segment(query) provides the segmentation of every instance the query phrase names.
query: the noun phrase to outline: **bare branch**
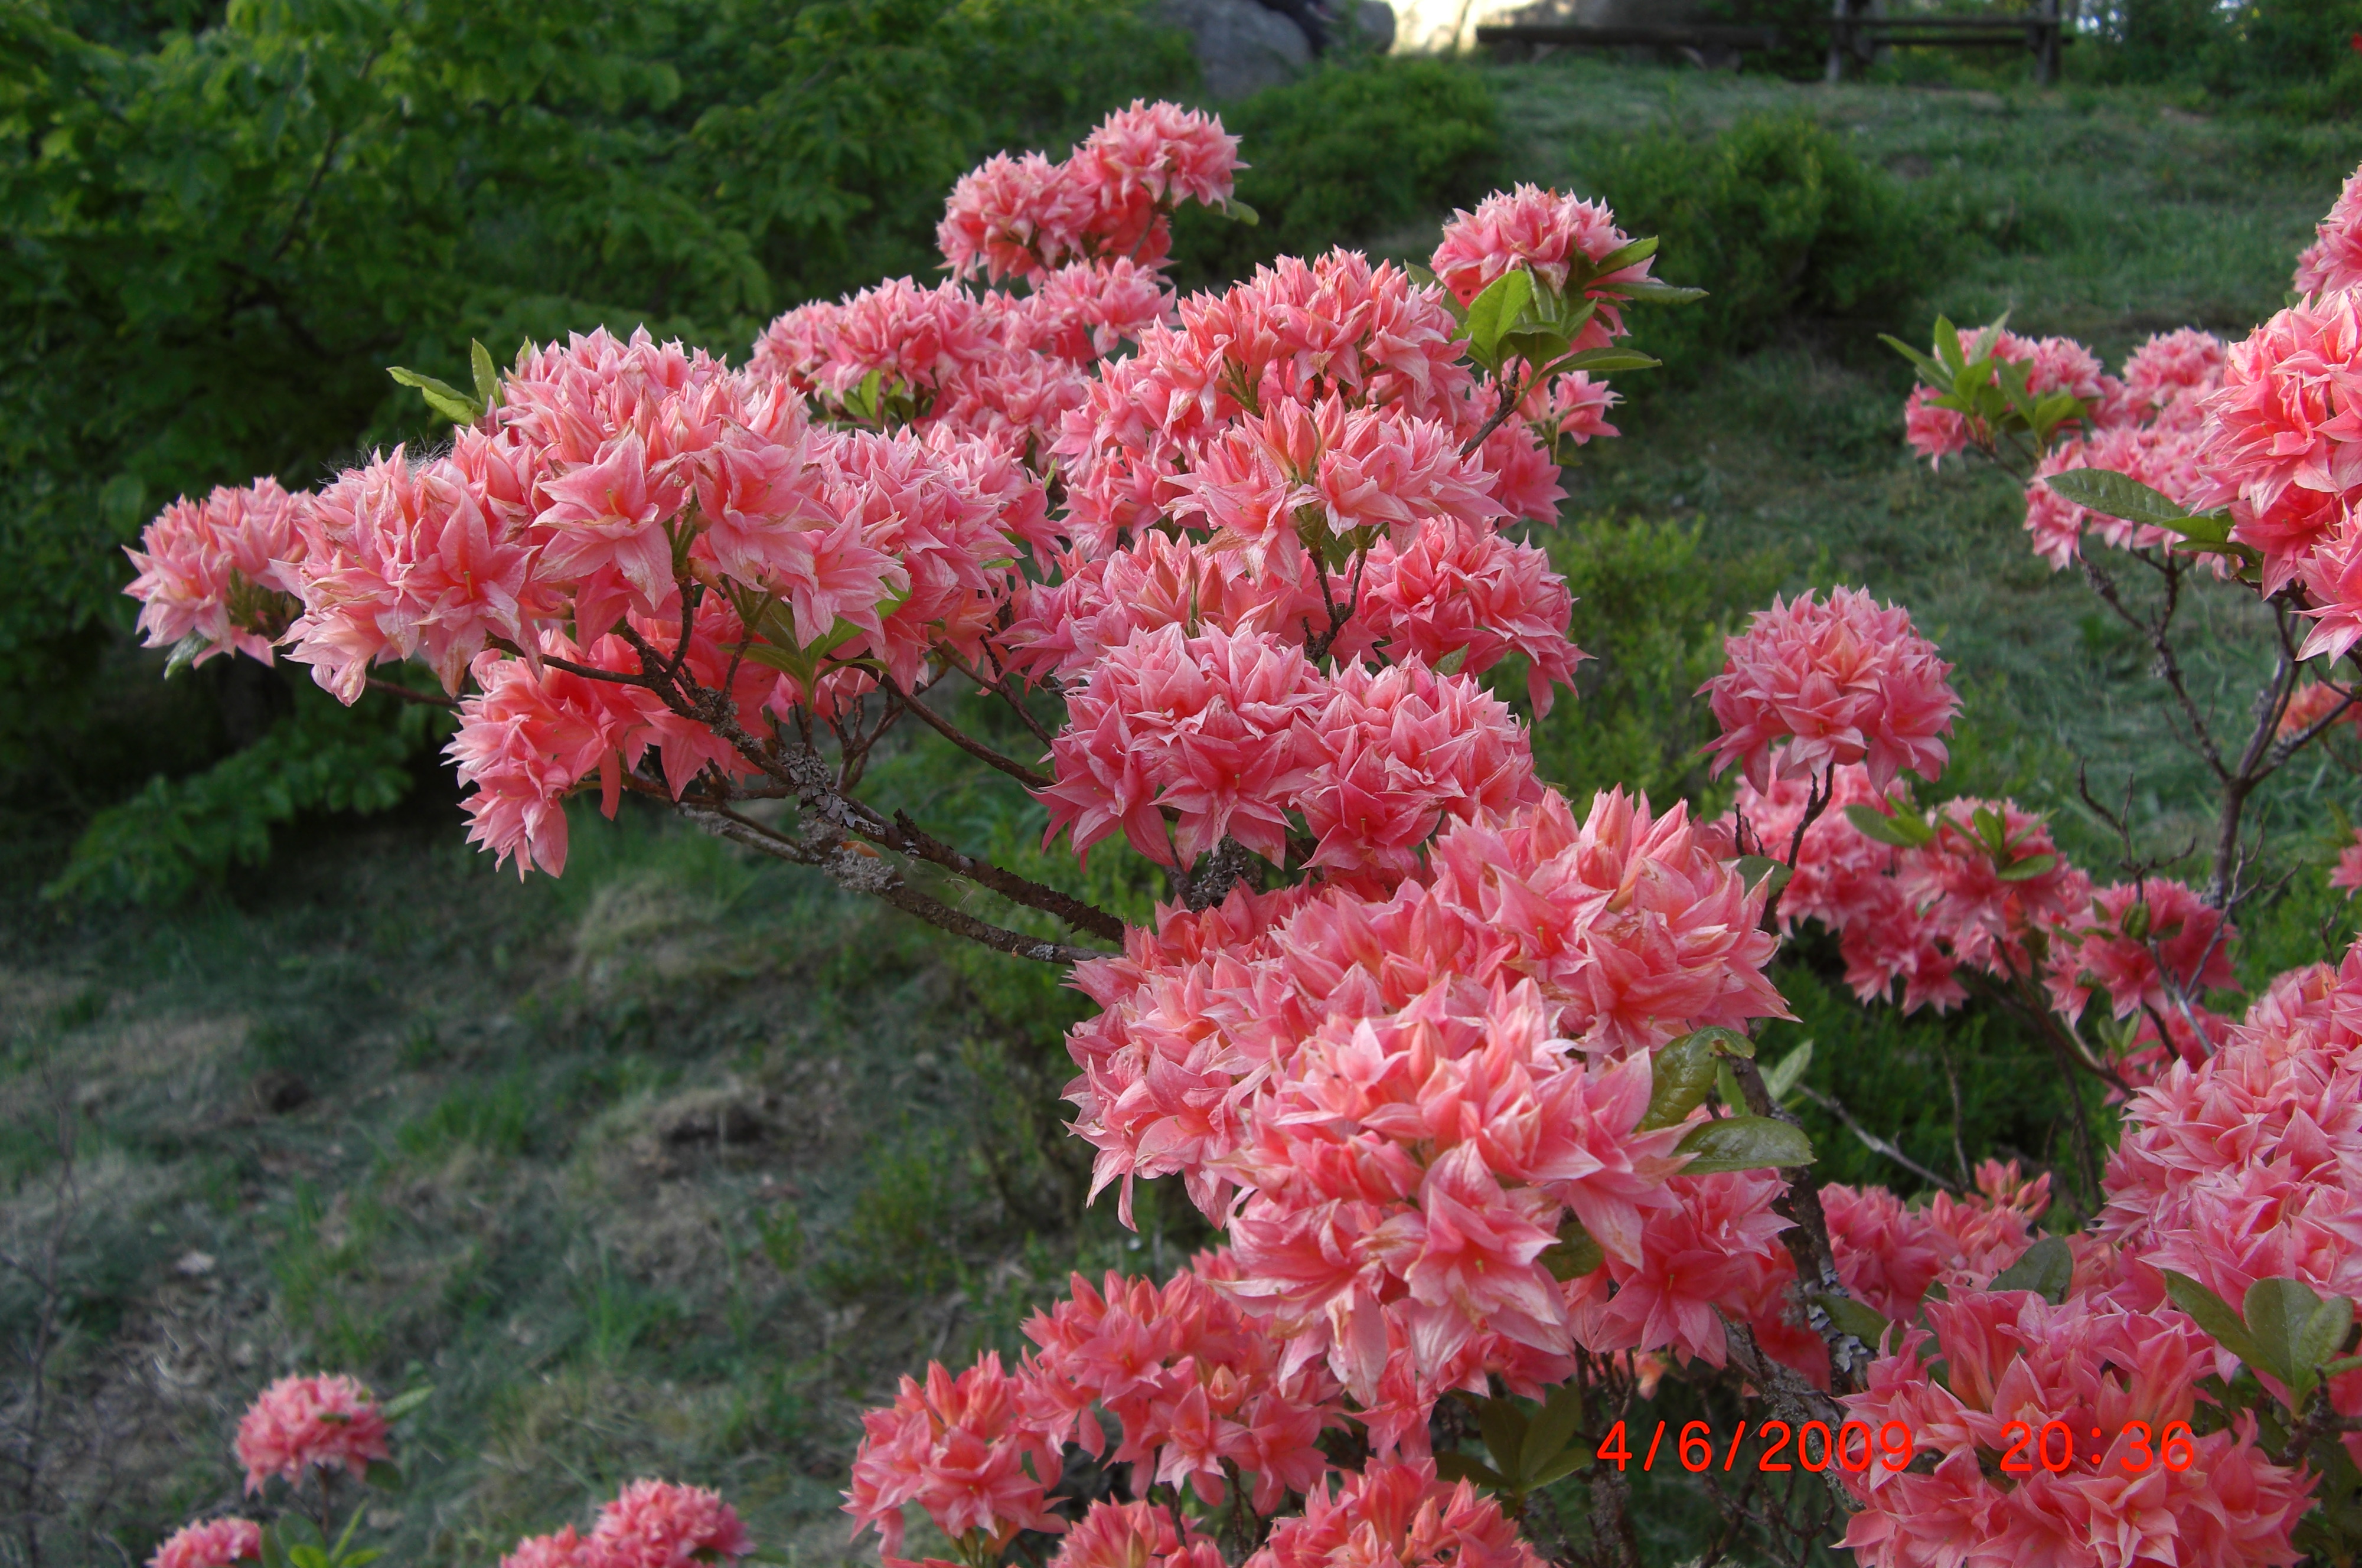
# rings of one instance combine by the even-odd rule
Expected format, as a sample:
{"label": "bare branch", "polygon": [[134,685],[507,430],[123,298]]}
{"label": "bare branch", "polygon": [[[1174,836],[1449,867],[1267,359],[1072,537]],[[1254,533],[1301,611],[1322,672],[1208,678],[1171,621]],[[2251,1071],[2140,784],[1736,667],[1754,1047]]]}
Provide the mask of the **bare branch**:
{"label": "bare branch", "polygon": [[1929,1183],[1957,1197],[1964,1190],[1959,1185],[1914,1160],[1893,1143],[1869,1131],[1832,1096],[1827,1095],[1805,1085],[1798,1085],[1801,1093],[1836,1116],[1868,1148],[1909,1170]]}

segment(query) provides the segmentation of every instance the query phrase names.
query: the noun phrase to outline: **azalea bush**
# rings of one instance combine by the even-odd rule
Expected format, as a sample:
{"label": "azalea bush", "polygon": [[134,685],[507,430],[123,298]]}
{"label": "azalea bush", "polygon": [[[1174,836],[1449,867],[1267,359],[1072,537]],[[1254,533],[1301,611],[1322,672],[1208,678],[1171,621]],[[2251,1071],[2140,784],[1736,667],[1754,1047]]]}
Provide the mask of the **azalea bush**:
{"label": "azalea bush", "polygon": [[[178,660],[290,657],[348,703],[417,664],[447,710],[471,838],[523,874],[564,871],[570,796],[613,812],[628,792],[1019,963],[1048,966],[1097,1008],[1065,1037],[1092,1192],[1131,1222],[1147,1183],[1197,1207],[1217,1243],[1169,1274],[1085,1279],[1025,1325],[1026,1353],[925,1368],[864,1419],[844,1508],[889,1562],[1076,1568],[1636,1564],[1647,1477],[1677,1464],[1707,1490],[1716,1557],[1804,1562],[1835,1542],[1871,1563],[2281,1564],[2352,1556],[2362,1430],[2354,1165],[2362,1137],[2362,953],[2326,951],[2235,1003],[2236,918],[2254,887],[2239,815],[2197,888],[2134,863],[2104,883],[2012,801],[1935,798],[1960,698],[1909,611],[1851,587],[1773,600],[1730,635],[1707,679],[1706,772],[1737,778],[1732,809],[1710,817],[1615,786],[1573,801],[1538,776],[1528,726],[1577,683],[1570,589],[1525,530],[1554,521],[1561,466],[1608,426],[1631,312],[1689,303],[1606,205],[1526,185],[1455,214],[1422,270],[1336,250],[1179,300],[1164,281],[1175,209],[1242,210],[1237,142],[1208,116],[1137,103],[1060,159],[995,157],[957,182],[938,230],[946,281],[894,280],[774,320],[742,367],[639,334],[526,345],[505,368],[480,346],[457,381],[396,370],[451,426],[447,445],[380,451],[314,492],[227,489],[167,509],[133,555],[142,628]],[[2353,699],[2334,672],[2362,632],[2349,504],[2362,482],[2353,196],[2300,273],[2306,298],[2228,352],[2177,337],[2112,383],[2074,346],[1941,331],[1909,427],[1922,446],[2050,466],[2076,550],[2118,546],[2166,576],[2217,570],[2288,629],[2242,758],[2321,745]],[[1805,1053],[1759,1060],[1759,1027],[1793,1014],[1768,969],[1794,940],[1833,941],[1865,1006],[1944,1010],[1981,994],[2025,1021],[2074,1092],[2121,1107],[2123,1140],[2057,1173],[1985,1158],[1920,1201],[1821,1179],[1796,1115]],[[597,1520],[518,1543],[508,1568],[737,1561],[755,1548],[717,1497],[645,1481]],[[169,1543],[156,1568],[352,1562],[325,1496],[336,1465],[370,1474],[359,1403],[326,1414],[270,1473],[317,1483],[315,1541],[213,1520]],[[915,730],[1035,804],[1042,845],[974,843],[877,782]],[[2191,489],[2175,501],[2098,460],[2188,436]],[[1737,1414],[1665,1430],[1669,1385]]]}

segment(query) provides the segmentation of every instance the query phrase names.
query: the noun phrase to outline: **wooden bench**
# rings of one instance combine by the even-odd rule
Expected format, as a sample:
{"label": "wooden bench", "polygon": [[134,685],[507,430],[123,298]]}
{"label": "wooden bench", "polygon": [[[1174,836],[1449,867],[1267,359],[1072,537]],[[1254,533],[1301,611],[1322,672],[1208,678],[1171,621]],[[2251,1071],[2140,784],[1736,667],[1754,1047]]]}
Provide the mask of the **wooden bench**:
{"label": "wooden bench", "polygon": [[1719,51],[1772,50],[1782,46],[1781,29],[1767,26],[1647,24],[1596,26],[1554,23],[1479,25],[1474,33],[1478,46],[1525,50],[1539,47],[1651,47]]}
{"label": "wooden bench", "polygon": [[[1921,46],[2025,48],[2034,54],[2036,83],[2043,85],[2056,80],[2063,35],[2055,0],[2040,0],[2042,9],[2017,16],[1872,16],[1849,0],[1837,0],[1837,13],[1816,24],[1829,32],[1827,80],[1842,81],[1849,57],[1867,62],[1881,43]],[[1777,27],[1701,24],[1636,24],[1593,26],[1567,23],[1482,24],[1474,30],[1478,46],[1528,54],[1538,47],[1656,47],[1717,54],[1775,50],[1783,46],[1783,31]]]}
{"label": "wooden bench", "polygon": [[2039,8],[2015,16],[1871,16],[1849,0],[1836,0],[1836,13],[1823,23],[1830,31],[1826,78],[1832,83],[1844,80],[1848,60],[1870,61],[1879,44],[1965,48],[2024,48],[2033,54],[2036,84],[2047,85],[2058,78],[2060,50],[2068,37],[2062,30],[2056,0],[2039,0]]}

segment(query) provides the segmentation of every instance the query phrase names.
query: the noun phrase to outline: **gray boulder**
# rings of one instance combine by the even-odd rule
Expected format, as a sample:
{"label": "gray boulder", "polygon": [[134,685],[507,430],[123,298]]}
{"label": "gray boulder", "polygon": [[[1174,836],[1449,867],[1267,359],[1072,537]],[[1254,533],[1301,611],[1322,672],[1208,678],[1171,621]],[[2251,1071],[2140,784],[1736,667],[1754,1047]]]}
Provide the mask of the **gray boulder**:
{"label": "gray boulder", "polygon": [[1207,97],[1219,101],[1236,99],[1293,79],[1312,62],[1311,50],[1303,33],[1286,17],[1251,0],[1157,0],[1160,20],[1190,35]]}

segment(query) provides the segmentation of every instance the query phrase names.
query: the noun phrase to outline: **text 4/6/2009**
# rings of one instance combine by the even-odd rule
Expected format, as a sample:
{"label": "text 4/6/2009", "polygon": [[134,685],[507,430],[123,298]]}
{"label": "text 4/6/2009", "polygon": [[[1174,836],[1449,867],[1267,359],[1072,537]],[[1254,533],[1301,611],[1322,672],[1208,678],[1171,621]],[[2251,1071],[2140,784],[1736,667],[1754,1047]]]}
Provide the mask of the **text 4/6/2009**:
{"label": "text 4/6/2009", "polygon": [[[2125,1422],[2112,1437],[2097,1427],[2089,1430],[2087,1445],[2079,1447],[2077,1428],[2063,1420],[2050,1419],[2038,1424],[2016,1419],[2004,1424],[1999,1468],[2005,1473],[2032,1474],[2038,1469],[2060,1474],[2076,1466],[2140,1474],[2156,1466],[2177,1472],[2188,1470],[2195,1460],[2194,1434],[2188,1421],[2170,1421],[2157,1432],[2145,1421]],[[1896,1473],[1910,1467],[1916,1452],[1916,1437],[1906,1423],[1891,1419],[1873,1430],[1866,1422],[1846,1421],[1833,1433],[1824,1422],[1810,1421],[1796,1429],[1776,1419],[1755,1426],[1756,1470],[1767,1473],[1826,1470],[1833,1462],[1843,1470],[1865,1474],[1875,1464]],[[1690,1472],[1733,1471],[1750,1430],[1743,1420],[1723,1446],[1708,1422],[1694,1419],[1683,1426],[1669,1455]],[[1596,1458],[1624,1470],[1634,1459],[1625,1420],[1617,1420],[1597,1447]],[[1665,1445],[1669,1424],[1660,1419],[1638,1462],[1641,1471],[1652,1469]]]}

